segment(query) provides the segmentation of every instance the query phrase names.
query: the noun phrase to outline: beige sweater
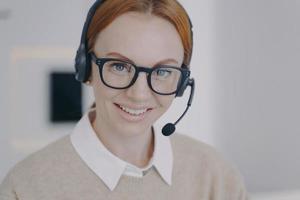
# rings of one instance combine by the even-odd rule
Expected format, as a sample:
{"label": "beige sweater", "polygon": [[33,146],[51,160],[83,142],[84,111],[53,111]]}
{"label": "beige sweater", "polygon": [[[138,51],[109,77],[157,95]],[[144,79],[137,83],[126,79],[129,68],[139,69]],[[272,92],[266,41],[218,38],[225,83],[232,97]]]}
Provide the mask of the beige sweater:
{"label": "beige sweater", "polygon": [[183,135],[175,134],[170,137],[174,156],[174,162],[172,180],[172,186],[165,183],[153,167],[144,177],[140,178],[123,175],[114,191],[110,191],[104,184],[99,177],[97,177],[81,159],[73,148],[69,136],[64,137],[30,156],[16,165],[9,173],[0,186],[0,200],[97,200],[115,200],[119,199],[126,200],[177,200],[243,200],[247,199],[246,192],[243,182],[238,172],[225,161],[220,156],[214,149],[207,145]]}

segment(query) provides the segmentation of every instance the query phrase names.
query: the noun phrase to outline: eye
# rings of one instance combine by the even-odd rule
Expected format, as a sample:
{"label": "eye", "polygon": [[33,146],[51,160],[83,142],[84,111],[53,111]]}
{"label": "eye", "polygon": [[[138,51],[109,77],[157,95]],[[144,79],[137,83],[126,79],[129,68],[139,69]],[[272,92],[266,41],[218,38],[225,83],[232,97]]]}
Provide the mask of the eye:
{"label": "eye", "polygon": [[125,66],[127,65],[124,63],[113,63],[111,66],[112,70],[121,72],[122,71],[127,71],[131,69]]}
{"label": "eye", "polygon": [[154,71],[154,75],[160,78],[166,78],[172,74],[172,71],[170,69],[164,68],[160,68]]}
{"label": "eye", "polygon": [[120,61],[112,61],[107,63],[106,64],[107,70],[113,73],[120,74],[127,74],[132,72],[133,70],[133,66],[128,63]]}

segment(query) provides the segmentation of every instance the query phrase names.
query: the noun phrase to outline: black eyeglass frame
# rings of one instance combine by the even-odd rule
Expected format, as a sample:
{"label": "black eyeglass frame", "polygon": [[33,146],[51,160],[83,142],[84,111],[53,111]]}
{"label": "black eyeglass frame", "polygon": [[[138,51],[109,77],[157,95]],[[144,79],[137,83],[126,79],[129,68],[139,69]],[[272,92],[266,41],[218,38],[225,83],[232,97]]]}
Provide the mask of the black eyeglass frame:
{"label": "black eyeglass frame", "polygon": [[[167,66],[169,68],[178,69],[181,73],[181,74],[177,87],[175,91],[170,93],[163,93],[155,91],[152,86],[151,82],[151,78],[150,74],[155,70],[166,67],[166,66],[162,65],[157,67],[150,68],[148,67],[138,66],[133,63],[125,61],[120,59],[114,58],[98,58],[93,51],[90,54],[92,59],[98,67],[100,73],[100,77],[103,84],[110,88],[117,89],[126,89],[132,86],[136,81],[140,72],[144,72],[147,73],[147,82],[150,89],[154,92],[161,95],[170,95],[177,94],[183,85],[185,81],[185,80],[189,79],[190,75],[190,71],[187,67],[186,65],[182,64],[182,66],[180,69],[179,67]],[[118,61],[126,63],[132,65],[135,69],[135,73],[131,81],[128,85],[129,86],[121,87],[114,87],[107,84],[104,80],[102,71],[104,64],[109,61]]]}

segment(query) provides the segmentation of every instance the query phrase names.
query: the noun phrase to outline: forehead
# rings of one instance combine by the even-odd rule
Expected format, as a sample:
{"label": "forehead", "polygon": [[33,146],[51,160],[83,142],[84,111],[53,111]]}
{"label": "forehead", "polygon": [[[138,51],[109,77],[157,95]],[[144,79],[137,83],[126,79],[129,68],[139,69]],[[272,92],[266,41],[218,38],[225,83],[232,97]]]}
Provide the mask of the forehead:
{"label": "forehead", "polygon": [[117,52],[131,59],[138,64],[145,64],[150,65],[165,59],[172,58],[178,61],[178,63],[182,63],[184,52],[181,39],[175,27],[168,21],[162,18],[149,14],[130,12],[118,17],[99,34],[94,47],[94,51],[101,57],[110,52]]}

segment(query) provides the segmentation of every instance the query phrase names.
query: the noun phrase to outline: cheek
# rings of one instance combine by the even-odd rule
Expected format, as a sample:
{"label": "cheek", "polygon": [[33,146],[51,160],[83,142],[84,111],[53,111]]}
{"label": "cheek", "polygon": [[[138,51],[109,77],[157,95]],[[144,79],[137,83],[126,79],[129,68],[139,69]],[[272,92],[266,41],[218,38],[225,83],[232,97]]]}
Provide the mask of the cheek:
{"label": "cheek", "polygon": [[110,100],[114,98],[115,96],[119,95],[119,92],[120,91],[109,88],[102,83],[100,79],[94,79],[93,87],[94,95],[96,103],[98,102],[98,103]]}
{"label": "cheek", "polygon": [[120,91],[118,90],[111,89],[101,83],[99,83],[98,87],[97,85],[93,86],[94,94],[96,102],[110,101],[114,99],[115,97],[119,95]]}
{"label": "cheek", "polygon": [[102,83],[99,73],[98,69],[99,68],[94,65],[93,64],[92,71],[92,85],[96,102],[99,102],[111,99],[118,95],[119,95],[120,91],[109,88]]}
{"label": "cheek", "polygon": [[173,96],[163,96],[159,95],[161,96],[156,96],[157,103],[158,101],[163,110],[167,110],[171,105],[175,97],[176,96],[171,95]]}

